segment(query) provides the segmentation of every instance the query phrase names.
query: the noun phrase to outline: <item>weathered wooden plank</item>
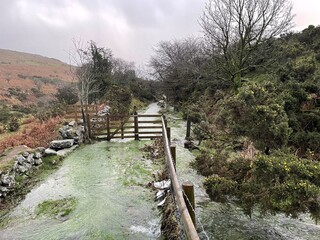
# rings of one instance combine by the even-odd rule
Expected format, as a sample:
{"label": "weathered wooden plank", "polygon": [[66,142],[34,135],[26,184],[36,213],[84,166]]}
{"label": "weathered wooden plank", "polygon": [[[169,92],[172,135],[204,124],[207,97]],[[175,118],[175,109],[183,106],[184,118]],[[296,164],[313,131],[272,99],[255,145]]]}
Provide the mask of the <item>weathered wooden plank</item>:
{"label": "weathered wooden plank", "polygon": [[146,118],[151,117],[156,117],[161,118],[162,115],[160,114],[142,114],[141,115],[137,115],[140,119],[140,117],[144,118],[142,117],[148,117]]}
{"label": "weathered wooden plank", "polygon": [[138,121],[138,123],[161,123],[161,120],[147,120],[145,121]]}
{"label": "weathered wooden plank", "polygon": [[160,125],[156,126],[152,125],[154,126],[139,126],[139,129],[162,129],[162,126]]}
{"label": "weathered wooden plank", "polygon": [[139,138],[144,139],[150,139],[159,138],[163,136],[161,135],[152,135],[148,136],[139,136]]}
{"label": "weathered wooden plank", "polygon": [[139,134],[162,134],[162,131],[151,131],[149,132],[139,132]]}

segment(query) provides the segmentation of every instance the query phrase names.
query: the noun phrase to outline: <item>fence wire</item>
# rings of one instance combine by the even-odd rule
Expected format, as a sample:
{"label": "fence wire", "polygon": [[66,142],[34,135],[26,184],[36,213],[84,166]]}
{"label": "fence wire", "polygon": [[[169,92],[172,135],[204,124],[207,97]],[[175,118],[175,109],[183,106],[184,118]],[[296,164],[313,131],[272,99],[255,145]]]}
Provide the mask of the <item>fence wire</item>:
{"label": "fence wire", "polygon": [[200,220],[197,216],[196,212],[188,198],[184,190],[182,190],[184,196],[186,201],[188,202],[186,203],[191,209],[195,215],[196,216],[195,220],[196,220],[197,229],[199,225],[200,230],[201,228],[201,234],[204,236],[200,236],[201,238],[201,239],[205,240],[205,239],[209,240],[210,239],[205,230],[204,231],[204,227]]}
{"label": "fence wire", "polygon": [[[176,208],[175,215],[177,220],[178,220],[180,231],[180,235],[179,239],[182,240],[186,240],[187,238],[186,233],[184,229],[184,226],[182,221],[181,216],[178,205],[176,201],[175,192],[173,188],[172,183],[170,186],[170,190],[173,194],[173,197],[175,205],[175,210]],[[208,240],[210,239],[208,235],[204,229],[204,227],[202,223],[199,218],[198,218],[195,210],[189,200],[186,194],[182,188],[182,192],[187,202],[186,201],[186,205],[190,206],[192,211],[195,213],[197,226],[197,231],[201,233],[201,237],[199,234],[200,239],[203,240]],[[169,177],[170,179],[169,166],[167,160],[165,162],[165,167]],[[179,179],[179,183],[181,183],[180,181]]]}

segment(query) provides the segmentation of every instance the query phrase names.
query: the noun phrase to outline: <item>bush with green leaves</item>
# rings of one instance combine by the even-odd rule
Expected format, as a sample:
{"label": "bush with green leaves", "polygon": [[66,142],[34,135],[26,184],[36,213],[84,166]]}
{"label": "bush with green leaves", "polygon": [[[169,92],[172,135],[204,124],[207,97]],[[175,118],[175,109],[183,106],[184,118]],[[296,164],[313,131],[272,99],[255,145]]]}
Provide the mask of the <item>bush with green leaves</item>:
{"label": "bush with green leaves", "polygon": [[50,102],[48,103],[38,104],[38,105],[34,114],[33,115],[42,122],[46,121],[51,118],[63,115],[65,112],[65,105],[62,104],[58,102]]}
{"label": "bush with green leaves", "polygon": [[18,97],[17,98],[18,100],[22,102],[26,100],[27,98],[27,93],[20,88],[18,87],[14,88],[8,88],[8,93],[12,96]]}
{"label": "bush with green leaves", "polygon": [[10,109],[5,105],[1,105],[0,108],[0,123],[5,124],[10,120],[11,116]]}
{"label": "bush with green leaves", "polygon": [[16,117],[12,117],[9,122],[8,125],[8,129],[10,132],[14,132],[18,130],[20,126],[18,119]]}
{"label": "bush with green leaves", "polygon": [[222,162],[218,160],[218,164],[211,167],[213,174],[205,179],[204,185],[208,194],[214,201],[223,202],[230,201],[230,199],[234,199],[236,203],[240,205],[246,214],[251,215],[254,208],[258,208],[262,214],[269,213],[275,214],[278,213],[284,213],[289,216],[296,218],[301,213],[309,212],[314,220],[318,221],[320,218],[320,162],[299,158],[289,153],[277,152],[270,156],[266,155],[259,155],[252,161],[247,159],[239,158],[230,159]]}
{"label": "bush with green leaves", "polygon": [[113,85],[107,93],[107,97],[110,101],[111,113],[117,115],[125,115],[129,113],[131,105],[132,97],[131,91],[126,87],[122,86]]}
{"label": "bush with green leaves", "polygon": [[61,87],[57,89],[57,94],[56,92],[55,96],[58,100],[60,103],[64,103],[69,105],[76,104],[79,100],[78,95],[78,91],[75,85],[69,84],[71,85],[66,85]]}
{"label": "bush with green leaves", "polygon": [[235,95],[226,97],[220,104],[220,109],[223,109],[221,117],[223,122],[227,124],[224,127],[229,129],[233,135],[240,136],[245,136],[250,138],[254,142],[256,147],[263,148],[267,146],[278,148],[286,145],[292,131],[288,123],[289,119],[284,109],[284,101],[280,95],[274,83],[268,82],[259,83],[253,82],[248,82],[242,86]]}
{"label": "bush with green leaves", "polygon": [[297,58],[294,63],[292,69],[292,74],[294,79],[300,81],[304,81],[306,80],[315,72],[316,68],[316,62],[314,54],[309,54],[311,55],[302,56]]}
{"label": "bush with green leaves", "polygon": [[33,93],[35,97],[39,98],[44,96],[45,94],[43,92],[42,93],[40,89],[36,88],[31,88],[31,92]]}

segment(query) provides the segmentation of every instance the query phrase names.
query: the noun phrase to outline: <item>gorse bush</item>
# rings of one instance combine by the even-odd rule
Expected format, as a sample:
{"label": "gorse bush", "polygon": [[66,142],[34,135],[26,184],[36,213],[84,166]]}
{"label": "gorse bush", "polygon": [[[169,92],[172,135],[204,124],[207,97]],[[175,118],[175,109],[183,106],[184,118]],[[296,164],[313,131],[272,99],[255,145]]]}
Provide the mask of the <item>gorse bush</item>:
{"label": "gorse bush", "polygon": [[0,106],[0,123],[5,124],[8,122],[11,117],[10,109],[5,105],[1,105],[3,106]]}
{"label": "gorse bush", "polygon": [[279,94],[274,83],[268,82],[260,83],[250,82],[243,85],[238,91],[238,93],[232,96],[227,96],[220,104],[220,109],[223,109],[223,114],[220,116],[234,135],[246,136],[256,143],[254,144],[261,149],[267,146],[279,148],[283,146],[286,146],[292,131],[288,123],[289,120],[284,108],[285,103]]}
{"label": "gorse bush", "polygon": [[18,119],[14,117],[12,117],[8,124],[8,129],[10,132],[14,132],[18,130],[20,125]]}
{"label": "gorse bush", "polygon": [[57,92],[55,96],[58,100],[60,103],[64,103],[69,105],[76,104],[79,100],[78,95],[78,91],[76,88],[76,86],[71,85],[68,85],[58,88]]}
{"label": "gorse bush", "polygon": [[214,174],[206,178],[204,185],[209,195],[213,200],[221,202],[227,201],[229,197],[233,197],[242,207],[245,213],[250,215],[256,206],[263,214],[269,212],[273,214],[282,212],[292,217],[296,217],[303,212],[309,211],[312,217],[317,221],[320,219],[320,162],[299,158],[291,154],[276,152],[273,156],[261,155],[252,160],[238,158],[231,160],[221,162],[216,166],[211,166]]}

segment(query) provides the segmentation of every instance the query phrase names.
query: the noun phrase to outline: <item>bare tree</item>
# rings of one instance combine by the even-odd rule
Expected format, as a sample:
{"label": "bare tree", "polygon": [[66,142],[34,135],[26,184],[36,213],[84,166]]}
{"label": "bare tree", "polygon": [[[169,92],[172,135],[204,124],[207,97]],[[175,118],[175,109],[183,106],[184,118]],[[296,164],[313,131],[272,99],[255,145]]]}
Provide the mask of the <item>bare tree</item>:
{"label": "bare tree", "polygon": [[292,3],[288,0],[209,0],[205,8],[203,15],[200,19],[200,24],[204,32],[207,42],[210,47],[211,51],[215,56],[216,63],[216,67],[223,71],[228,80],[232,81],[236,88],[240,85],[241,78],[250,67],[258,65],[255,61],[256,53],[263,54],[261,48],[268,51],[268,41],[273,38],[291,29],[293,25]]}
{"label": "bare tree", "polygon": [[70,53],[71,65],[69,66],[77,66],[75,67],[71,67],[70,69],[74,78],[74,81],[78,84],[78,88],[79,92],[78,91],[79,98],[81,105],[85,105],[89,104],[89,95],[98,91],[99,90],[92,86],[94,81],[93,64],[92,59],[89,58],[87,51],[83,50],[82,42],[80,41],[73,40],[74,47],[74,51],[71,55]]}
{"label": "bare tree", "polygon": [[107,91],[107,74],[111,73],[111,56],[112,58],[111,50],[103,48],[98,48],[95,43],[91,41],[87,47],[83,48],[81,41],[77,41],[73,40],[74,48],[74,52],[70,56],[71,65],[75,66],[77,67],[70,67],[71,70],[78,87],[78,96],[80,101],[81,107],[82,116],[84,124],[85,130],[85,139],[89,141],[90,140],[88,135],[87,122],[88,120],[85,113],[85,106],[98,99],[102,99],[105,95]]}
{"label": "bare tree", "polygon": [[110,49],[97,47],[93,41],[89,42],[89,45],[83,48],[81,41],[74,41],[74,50],[73,54],[70,54],[72,65],[78,66],[72,69],[75,80],[78,84],[79,94],[79,98],[82,104],[88,105],[92,102],[103,98],[108,90],[107,88],[110,84],[111,75],[112,67],[112,54]]}
{"label": "bare tree", "polygon": [[131,81],[136,78],[135,67],[135,66],[134,62],[129,62],[124,60],[120,58],[114,58],[112,61],[112,67],[113,65],[112,72],[112,78],[114,83],[120,85],[129,85],[130,81]]}
{"label": "bare tree", "polygon": [[163,82],[164,84],[166,94],[175,102],[179,102],[188,89],[202,76],[203,56],[199,40],[194,38],[189,38],[182,40],[164,41],[159,43],[155,50],[155,55],[151,58],[150,65],[153,69],[155,78]]}

